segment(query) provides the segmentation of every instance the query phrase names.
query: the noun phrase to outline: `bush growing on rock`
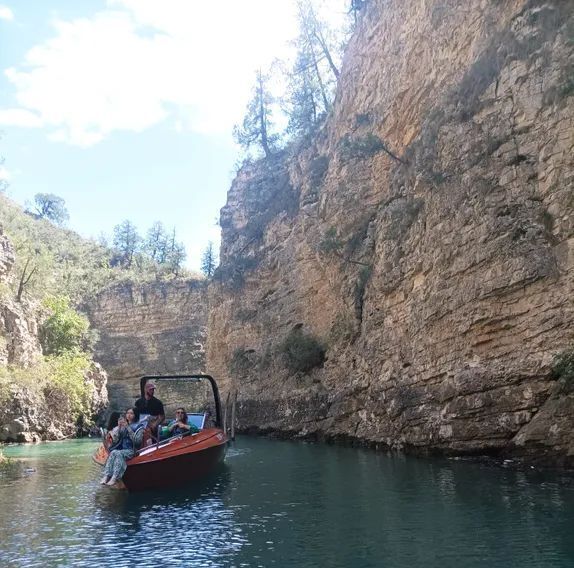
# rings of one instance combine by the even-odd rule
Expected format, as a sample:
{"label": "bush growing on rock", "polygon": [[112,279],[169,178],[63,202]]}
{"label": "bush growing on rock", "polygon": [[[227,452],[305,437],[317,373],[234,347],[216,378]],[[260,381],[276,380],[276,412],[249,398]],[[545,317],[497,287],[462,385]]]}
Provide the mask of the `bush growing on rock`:
{"label": "bush growing on rock", "polygon": [[33,366],[28,368],[10,367],[0,367],[0,405],[6,407],[13,403],[15,399],[36,401],[34,406],[38,408],[43,407],[48,408],[52,419],[58,417],[62,423],[74,423],[82,416],[90,418],[90,403],[92,395],[92,390],[85,377],[92,364],[91,360],[86,354],[75,352],[68,352],[63,354],[46,357],[40,360]]}
{"label": "bush growing on rock", "polygon": [[293,372],[308,372],[314,368],[322,366],[325,359],[325,348],[317,338],[309,333],[305,333],[300,327],[294,328],[278,347],[278,353],[282,358],[287,368]]}
{"label": "bush growing on rock", "polygon": [[86,382],[85,376],[92,363],[86,354],[80,353],[68,352],[57,356],[47,358],[46,362],[48,369],[47,383],[44,392],[48,399],[61,394],[68,405],[71,416],[76,420],[81,416],[89,416],[91,394],[89,386]]}
{"label": "bush growing on rock", "polygon": [[44,305],[50,311],[50,315],[42,325],[40,337],[45,355],[58,355],[70,351],[78,351],[86,346],[88,339],[88,335],[89,323],[86,317],[76,312],[70,305],[69,299],[65,297],[52,297],[45,300]]}
{"label": "bush growing on rock", "polygon": [[574,391],[574,348],[570,348],[556,355],[553,362],[552,369],[552,377],[561,382],[563,392],[568,393]]}

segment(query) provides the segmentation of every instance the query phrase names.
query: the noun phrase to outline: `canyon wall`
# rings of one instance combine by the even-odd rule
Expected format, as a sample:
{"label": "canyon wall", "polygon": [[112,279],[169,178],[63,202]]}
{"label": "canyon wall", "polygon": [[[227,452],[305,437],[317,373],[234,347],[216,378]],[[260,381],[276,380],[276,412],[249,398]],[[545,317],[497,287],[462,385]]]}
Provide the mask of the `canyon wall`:
{"label": "canyon wall", "polygon": [[[506,1],[371,0],[366,3],[347,51],[334,108],[318,135],[267,160],[245,165],[234,180],[221,215],[222,239],[221,264],[209,291],[208,369],[221,380],[224,392],[237,391],[239,428],[302,436],[351,439],[387,448],[464,453],[515,453],[563,463],[574,463],[574,402],[569,390],[551,376],[553,356],[573,346],[574,213],[574,2],[513,0]],[[300,358],[308,351],[320,352],[314,363],[289,366],[290,340],[298,335]]]}
{"label": "canyon wall", "polygon": [[[60,439],[70,437],[88,428],[74,422],[72,415],[72,395],[54,383],[41,384],[46,374],[38,369],[43,359],[42,348],[39,338],[40,325],[46,315],[37,302],[25,296],[17,302],[9,285],[15,277],[14,268],[16,257],[13,245],[0,226],[0,438],[0,442],[27,442]],[[108,403],[106,386],[107,376],[101,366],[91,362],[84,372],[83,379],[87,387],[86,409],[89,415],[95,416],[102,412]]]}
{"label": "canyon wall", "polygon": [[[99,337],[96,346],[94,357],[106,370],[109,376],[108,387],[111,408],[116,409],[125,409],[139,397],[139,378],[144,375],[204,372],[207,316],[207,295],[205,282],[201,280],[175,280],[143,284],[127,283],[104,290],[84,306],[92,326],[97,330]],[[165,401],[158,389],[158,397]],[[174,402],[178,395],[173,394]]]}

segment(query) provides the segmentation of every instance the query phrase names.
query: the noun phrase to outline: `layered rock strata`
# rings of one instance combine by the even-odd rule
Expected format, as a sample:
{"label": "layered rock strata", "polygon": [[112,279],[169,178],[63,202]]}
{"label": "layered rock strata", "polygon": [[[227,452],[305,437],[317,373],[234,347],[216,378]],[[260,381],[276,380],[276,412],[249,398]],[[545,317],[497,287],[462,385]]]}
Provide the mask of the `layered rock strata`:
{"label": "layered rock strata", "polygon": [[139,377],[145,375],[202,372],[205,367],[205,346],[207,330],[207,298],[205,281],[200,280],[177,280],[177,281],[142,284],[127,283],[103,291],[85,307],[92,326],[98,331],[99,339],[96,345],[95,358],[106,370],[109,376],[108,388],[111,405],[115,408],[127,408],[139,395]]}
{"label": "layered rock strata", "polygon": [[[365,6],[345,59],[334,110],[317,137],[291,152],[241,169],[220,215],[223,238],[219,276],[210,287],[208,368],[222,378],[224,390],[237,392],[240,428],[333,438],[343,437],[391,448],[453,452],[511,452],[574,464],[574,399],[551,377],[552,357],[573,345],[574,220],[574,3],[564,1],[458,2],[403,0],[371,0]],[[290,372],[284,364],[283,341],[295,328],[316,336],[326,347],[326,363],[308,372]]]}

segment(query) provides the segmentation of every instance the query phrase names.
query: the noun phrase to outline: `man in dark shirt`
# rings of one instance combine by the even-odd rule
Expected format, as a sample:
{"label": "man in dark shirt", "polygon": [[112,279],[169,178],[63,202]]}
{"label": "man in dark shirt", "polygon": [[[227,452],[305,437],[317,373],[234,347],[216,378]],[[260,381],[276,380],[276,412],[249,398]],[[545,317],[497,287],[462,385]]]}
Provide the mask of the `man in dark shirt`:
{"label": "man in dark shirt", "polygon": [[156,386],[151,381],[145,384],[144,392],[144,396],[136,400],[135,406],[140,412],[140,414],[149,414],[150,418],[148,421],[148,425],[155,436],[157,428],[165,418],[163,403],[154,396]]}

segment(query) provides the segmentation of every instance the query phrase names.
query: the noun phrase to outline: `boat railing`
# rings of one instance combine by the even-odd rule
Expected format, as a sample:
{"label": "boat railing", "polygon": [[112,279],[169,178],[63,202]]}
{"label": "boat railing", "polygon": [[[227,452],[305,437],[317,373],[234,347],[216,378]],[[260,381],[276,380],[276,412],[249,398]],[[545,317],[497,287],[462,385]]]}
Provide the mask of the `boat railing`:
{"label": "boat railing", "polygon": [[175,435],[167,439],[159,441],[154,444],[149,445],[142,448],[136,452],[136,456],[140,455],[144,455],[151,452],[163,447],[167,446],[176,441],[188,436],[193,436],[198,434],[196,431],[195,433],[189,432],[184,433]]}

